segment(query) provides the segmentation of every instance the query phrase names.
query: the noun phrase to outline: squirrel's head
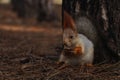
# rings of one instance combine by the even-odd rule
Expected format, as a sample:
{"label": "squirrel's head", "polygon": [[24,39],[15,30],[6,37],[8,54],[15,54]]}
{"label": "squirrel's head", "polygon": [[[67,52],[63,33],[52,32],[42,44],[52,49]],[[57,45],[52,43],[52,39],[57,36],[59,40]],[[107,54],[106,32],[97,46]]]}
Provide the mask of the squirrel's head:
{"label": "squirrel's head", "polygon": [[77,34],[79,34],[77,32],[75,23],[72,17],[65,11],[64,12],[63,18],[64,16],[63,20],[64,18],[63,25],[63,30],[64,28],[63,33],[63,42],[65,47],[70,47],[68,48],[73,47],[74,43],[73,45],[73,41],[77,38]]}

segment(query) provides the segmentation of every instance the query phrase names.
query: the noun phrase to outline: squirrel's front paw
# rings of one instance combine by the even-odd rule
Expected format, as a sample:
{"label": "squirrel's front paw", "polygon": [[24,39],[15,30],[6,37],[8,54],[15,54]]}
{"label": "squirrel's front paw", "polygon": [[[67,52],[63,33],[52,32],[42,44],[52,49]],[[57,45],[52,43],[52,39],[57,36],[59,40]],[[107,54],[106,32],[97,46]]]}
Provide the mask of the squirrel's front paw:
{"label": "squirrel's front paw", "polygon": [[81,55],[84,54],[82,52],[82,48],[80,47],[75,47],[74,50],[74,54],[78,55],[76,54]]}

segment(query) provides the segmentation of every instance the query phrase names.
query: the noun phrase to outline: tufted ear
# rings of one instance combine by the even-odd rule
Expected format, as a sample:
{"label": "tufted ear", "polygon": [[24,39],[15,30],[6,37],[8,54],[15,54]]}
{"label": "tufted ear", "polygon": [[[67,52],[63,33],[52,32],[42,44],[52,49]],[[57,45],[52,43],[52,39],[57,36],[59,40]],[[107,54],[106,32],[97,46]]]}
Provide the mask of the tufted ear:
{"label": "tufted ear", "polygon": [[65,11],[64,12],[63,18],[64,17],[63,21],[64,19],[63,24],[63,29],[65,29],[69,28],[73,30],[74,31],[76,31],[76,26],[74,21],[72,17]]}

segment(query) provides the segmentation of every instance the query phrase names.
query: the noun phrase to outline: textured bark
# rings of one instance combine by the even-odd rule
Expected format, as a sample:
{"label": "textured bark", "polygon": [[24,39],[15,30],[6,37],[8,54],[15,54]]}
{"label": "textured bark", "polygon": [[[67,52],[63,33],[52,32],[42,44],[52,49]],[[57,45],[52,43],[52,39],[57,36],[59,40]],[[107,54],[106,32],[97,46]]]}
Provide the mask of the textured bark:
{"label": "textured bark", "polygon": [[[99,0],[99,6],[97,14],[95,18],[96,18],[98,23],[100,26],[98,28],[100,33],[102,37],[103,42],[109,51],[110,54],[111,52],[112,57],[116,57],[114,58],[118,59],[120,58],[119,53],[120,55],[119,51],[120,53],[120,26],[119,28],[120,24],[120,5],[119,7],[120,1],[118,0]],[[97,3],[96,5],[98,5]],[[94,15],[93,16],[94,18]]]}

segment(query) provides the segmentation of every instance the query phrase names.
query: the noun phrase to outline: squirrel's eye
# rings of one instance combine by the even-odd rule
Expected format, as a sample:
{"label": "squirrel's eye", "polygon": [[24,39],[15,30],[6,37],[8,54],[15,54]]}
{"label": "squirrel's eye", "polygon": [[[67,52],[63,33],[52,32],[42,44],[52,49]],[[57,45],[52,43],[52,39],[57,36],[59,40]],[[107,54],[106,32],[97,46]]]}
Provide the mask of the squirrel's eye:
{"label": "squirrel's eye", "polygon": [[73,36],[69,36],[70,39],[73,39]]}

